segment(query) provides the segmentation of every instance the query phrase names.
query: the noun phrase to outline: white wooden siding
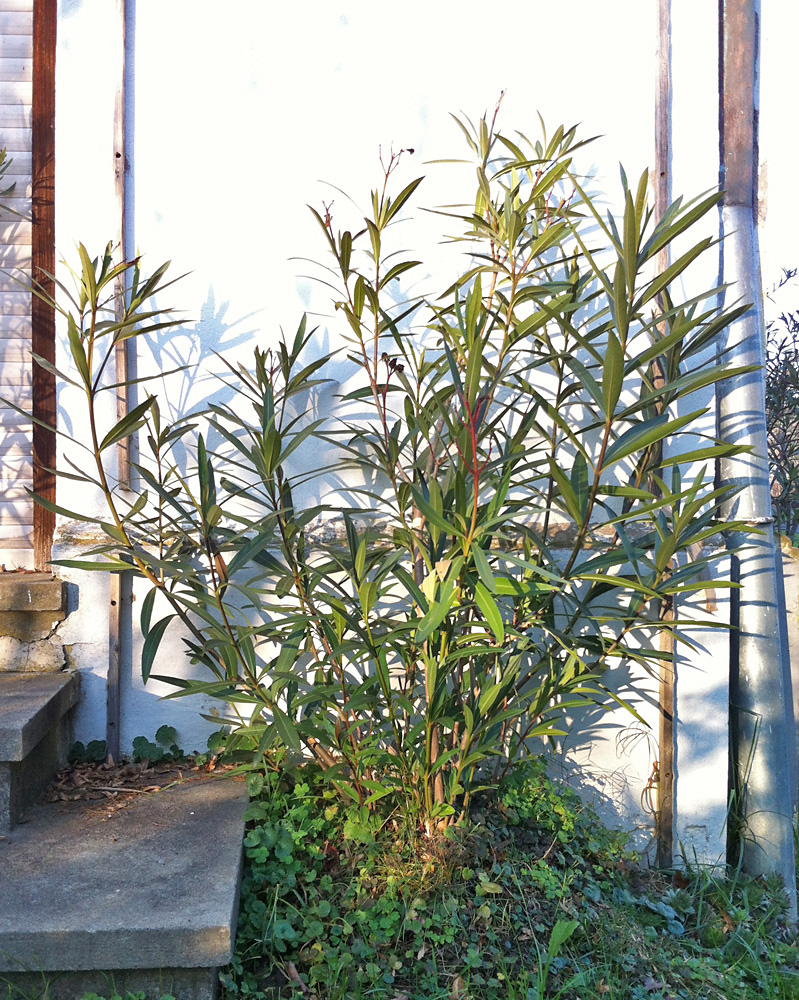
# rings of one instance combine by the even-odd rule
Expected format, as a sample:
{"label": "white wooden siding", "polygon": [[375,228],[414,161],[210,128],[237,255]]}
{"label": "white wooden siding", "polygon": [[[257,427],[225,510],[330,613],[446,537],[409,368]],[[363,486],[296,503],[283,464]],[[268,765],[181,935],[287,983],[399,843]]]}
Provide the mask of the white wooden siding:
{"label": "white wooden siding", "polygon": [[[31,248],[30,202],[31,194],[31,160],[32,0],[0,0],[0,148],[5,147],[12,162],[0,190],[14,181],[15,189],[4,203],[20,215],[0,210],[0,399],[9,400],[27,412],[31,408],[31,297],[20,282],[30,281]],[[16,410],[0,402],[0,568],[32,568],[32,537],[33,507],[26,490],[32,486],[32,422]]]}

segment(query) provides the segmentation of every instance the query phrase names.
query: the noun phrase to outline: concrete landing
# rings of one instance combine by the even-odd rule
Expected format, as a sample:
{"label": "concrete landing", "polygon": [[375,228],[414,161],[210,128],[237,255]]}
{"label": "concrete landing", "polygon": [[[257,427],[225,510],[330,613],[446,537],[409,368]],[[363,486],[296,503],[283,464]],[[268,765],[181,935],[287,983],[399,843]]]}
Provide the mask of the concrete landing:
{"label": "concrete landing", "polygon": [[[234,941],[244,826],[242,817],[247,805],[246,785],[239,780],[207,778],[196,779],[153,793],[139,793],[127,808],[111,810],[105,802],[58,803],[35,807],[27,821],[0,841],[0,978],[23,987],[32,980],[19,973],[45,972],[50,996],[79,997],[86,989],[104,993],[89,970],[103,970],[127,990],[146,989],[163,980],[177,1000],[201,1000],[214,994],[217,967],[230,961]],[[64,972],[63,992],[59,994],[57,973]]]}

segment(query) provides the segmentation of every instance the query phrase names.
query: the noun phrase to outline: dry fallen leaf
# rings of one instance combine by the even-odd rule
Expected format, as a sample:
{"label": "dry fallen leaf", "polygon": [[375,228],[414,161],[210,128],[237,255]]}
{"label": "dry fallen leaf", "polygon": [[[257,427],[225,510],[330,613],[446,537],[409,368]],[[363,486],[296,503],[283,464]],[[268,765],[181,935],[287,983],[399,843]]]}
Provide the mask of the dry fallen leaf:
{"label": "dry fallen leaf", "polygon": [[690,885],[689,881],[681,871],[678,870],[674,872],[672,881],[676,889],[686,889]]}
{"label": "dry fallen leaf", "polygon": [[302,993],[308,993],[308,987],[301,979],[294,963],[290,961],[286,963],[285,972],[288,979],[298,987]]}
{"label": "dry fallen leaf", "polygon": [[450,993],[453,1000],[459,1000],[459,998],[465,998],[466,994],[466,981],[460,976],[456,976],[453,981]]}

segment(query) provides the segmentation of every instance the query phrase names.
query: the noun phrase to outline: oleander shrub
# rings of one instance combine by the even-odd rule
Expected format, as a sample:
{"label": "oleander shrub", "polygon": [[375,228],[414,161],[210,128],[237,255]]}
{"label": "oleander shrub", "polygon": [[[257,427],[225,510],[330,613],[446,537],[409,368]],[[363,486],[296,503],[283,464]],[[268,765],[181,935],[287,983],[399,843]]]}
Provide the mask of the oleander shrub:
{"label": "oleander shrub", "polygon": [[[582,142],[572,128],[531,140],[499,131],[494,119],[459,121],[476,178],[467,205],[440,210],[443,233],[465,249],[463,273],[434,294],[415,295],[410,280],[427,266],[397,248],[395,223],[413,206],[423,178],[397,183],[408,157],[392,153],[358,225],[340,229],[329,205],[314,211],[327,250],[326,281],[333,289],[333,324],[346,344],[352,375],[333,412],[317,414],[315,398],[329,362],[303,319],[294,338],[255,351],[252,366],[230,365],[226,381],[233,402],[212,404],[205,416],[166,421],[156,395],[149,395],[112,427],[102,425],[100,397],[116,390],[107,376],[116,346],[126,338],[166,336],[175,323],[164,307],[166,265],[145,278],[138,260],[113,263],[110,247],[95,260],[81,245],[72,288],[62,285],[55,303],[66,324],[73,369],[60,375],[81,391],[87,407],[87,464],[71,463],[63,472],[103,492],[109,516],[96,522],[108,540],[75,566],[102,571],[137,573],[151,584],[141,612],[145,680],[167,628],[181,627],[188,657],[207,668],[207,679],[187,680],[159,673],[183,694],[200,693],[227,702],[233,727],[226,744],[262,768],[313,756],[336,795],[355,805],[366,822],[379,805],[393,800],[428,831],[464,815],[476,790],[501,778],[544,740],[565,733],[578,707],[613,704],[609,673],[660,668],[659,631],[681,628],[668,612],[675,600],[701,587],[722,524],[716,515],[729,488],[709,485],[714,461],[729,450],[704,431],[702,391],[735,370],[708,360],[715,338],[746,306],[718,311],[712,289],[684,301],[671,290],[712,241],[699,237],[661,274],[656,256],[716,208],[718,194],[672,204],[661,219],[652,212],[646,171],[633,186],[622,173],[622,213],[606,216],[576,167]],[[107,469],[115,444],[135,434],[142,438],[137,488],[122,491]],[[316,477],[321,502],[303,509],[296,500],[297,487]],[[180,448],[195,456],[187,468]]]}

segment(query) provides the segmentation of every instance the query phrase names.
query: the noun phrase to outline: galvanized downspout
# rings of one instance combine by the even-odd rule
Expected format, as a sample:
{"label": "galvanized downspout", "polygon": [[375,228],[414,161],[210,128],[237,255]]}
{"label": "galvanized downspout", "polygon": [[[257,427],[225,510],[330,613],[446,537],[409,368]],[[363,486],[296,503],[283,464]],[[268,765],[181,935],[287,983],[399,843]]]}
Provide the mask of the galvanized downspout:
{"label": "galvanized downspout", "polygon": [[[130,615],[131,603],[131,573],[110,573],[109,580],[109,655],[106,682],[106,748],[109,759],[118,760],[120,753],[121,701],[121,654],[125,624]],[[119,73],[115,87],[113,167],[114,171],[117,224],[116,242],[119,263],[126,259],[127,239],[126,210],[126,183],[127,169],[125,108],[127,93],[127,32],[128,10],[127,0],[116,0],[116,13]],[[127,414],[129,407],[129,350],[134,340],[126,340],[117,344],[115,349],[116,401],[116,416],[119,421]],[[117,444],[117,479],[122,489],[130,487],[130,439],[126,438]],[[122,304],[118,292],[116,304],[117,318],[121,317]]]}
{"label": "galvanized downspout", "polygon": [[[660,664],[658,756],[658,807],[656,815],[657,865],[665,870],[674,864],[675,754],[674,729],[676,666],[674,632],[669,629],[660,632],[660,650],[671,657]],[[655,173],[653,182],[655,218],[661,219],[671,203],[672,150],[671,146],[672,114],[671,0],[658,0],[657,51],[657,70],[655,100]],[[670,250],[667,245],[657,256],[657,273],[664,273],[670,265]],[[674,612],[672,608],[663,610],[664,620],[674,620]]]}
{"label": "galvanized downspout", "polygon": [[[740,486],[739,494],[725,505],[724,516],[745,521],[752,529],[729,536],[728,545],[732,551],[732,574],[741,586],[733,595],[730,677],[730,739],[735,797],[733,809],[744,825],[738,846],[743,870],[752,875],[779,874],[784,880],[792,924],[797,918],[796,879],[792,829],[792,800],[788,749],[793,727],[788,728],[786,712],[790,702],[785,689],[780,636],[784,635],[777,604],[777,553],[774,540],[768,468],[763,375],[761,371],[721,382],[717,391],[719,434],[724,442],[749,445],[752,453],[721,460],[720,481]],[[764,330],[757,236],[755,227],[757,140],[756,91],[759,19],[759,0],[720,0],[721,61],[720,102],[721,180],[725,193],[721,212],[723,281],[730,286],[727,297],[754,303],[750,310],[727,329],[722,347],[724,359],[736,365],[764,365]]]}

